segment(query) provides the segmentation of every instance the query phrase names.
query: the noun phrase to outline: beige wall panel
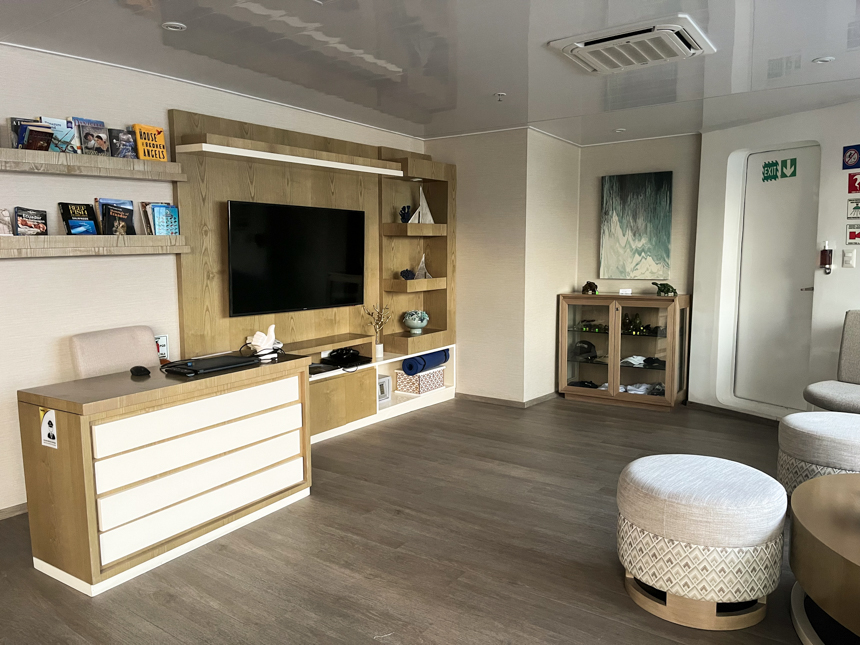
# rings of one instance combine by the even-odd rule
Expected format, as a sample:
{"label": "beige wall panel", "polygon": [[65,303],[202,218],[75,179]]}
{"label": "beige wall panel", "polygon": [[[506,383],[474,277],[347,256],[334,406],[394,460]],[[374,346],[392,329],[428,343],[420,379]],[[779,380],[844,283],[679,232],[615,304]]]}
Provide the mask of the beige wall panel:
{"label": "beige wall panel", "polygon": [[457,165],[458,184],[457,207],[457,301],[458,391],[469,394],[520,401],[523,395],[524,353],[523,355],[526,177],[527,130],[510,131],[427,141],[426,150],[435,160]]}
{"label": "beige wall panel", "polygon": [[528,133],[528,174],[526,216],[525,306],[524,315],[524,390],[523,401],[528,401],[556,391],[557,311],[558,294],[577,290],[577,271],[579,207],[580,148],[530,129]]}

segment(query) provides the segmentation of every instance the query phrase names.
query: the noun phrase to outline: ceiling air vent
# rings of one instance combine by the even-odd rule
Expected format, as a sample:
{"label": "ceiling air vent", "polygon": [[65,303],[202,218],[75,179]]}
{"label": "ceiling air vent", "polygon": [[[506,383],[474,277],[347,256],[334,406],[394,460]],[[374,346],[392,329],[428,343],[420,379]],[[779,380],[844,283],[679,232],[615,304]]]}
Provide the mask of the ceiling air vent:
{"label": "ceiling air vent", "polygon": [[669,18],[630,25],[603,31],[551,41],[548,45],[559,50],[587,71],[596,74],[609,74],[655,64],[682,60],[705,54],[715,53],[716,49],[692,19],[685,14],[678,14]]}

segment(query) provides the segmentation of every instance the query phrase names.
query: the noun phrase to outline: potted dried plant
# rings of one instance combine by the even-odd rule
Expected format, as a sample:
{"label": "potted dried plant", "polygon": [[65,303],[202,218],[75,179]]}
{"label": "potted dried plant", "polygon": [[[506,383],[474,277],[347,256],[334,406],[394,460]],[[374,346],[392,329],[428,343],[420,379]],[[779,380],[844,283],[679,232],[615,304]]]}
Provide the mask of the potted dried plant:
{"label": "potted dried plant", "polygon": [[373,328],[375,333],[376,353],[376,357],[379,358],[383,357],[384,347],[382,340],[382,332],[384,327],[392,317],[389,306],[382,308],[374,304],[373,311],[369,311],[365,306],[362,306],[364,313],[368,315],[371,321],[367,324]]}

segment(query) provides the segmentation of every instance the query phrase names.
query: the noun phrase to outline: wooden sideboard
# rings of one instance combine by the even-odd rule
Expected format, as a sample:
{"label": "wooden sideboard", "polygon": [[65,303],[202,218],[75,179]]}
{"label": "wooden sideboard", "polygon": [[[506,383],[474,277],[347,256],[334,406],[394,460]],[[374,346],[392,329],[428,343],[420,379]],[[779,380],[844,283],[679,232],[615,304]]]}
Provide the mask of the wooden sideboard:
{"label": "wooden sideboard", "polygon": [[310,444],[307,419],[308,357],[292,356],[275,363],[191,379],[155,373],[140,379],[121,373],[18,391],[18,401],[34,567],[86,594],[95,595],[308,495],[311,483]]}

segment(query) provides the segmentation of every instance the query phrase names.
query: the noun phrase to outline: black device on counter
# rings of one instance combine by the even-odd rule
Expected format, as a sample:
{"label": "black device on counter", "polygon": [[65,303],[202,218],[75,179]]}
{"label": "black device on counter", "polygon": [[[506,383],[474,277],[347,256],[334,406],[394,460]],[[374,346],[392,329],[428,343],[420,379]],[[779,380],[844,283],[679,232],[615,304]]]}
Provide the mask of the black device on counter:
{"label": "black device on counter", "polygon": [[233,354],[176,361],[161,366],[161,371],[167,374],[186,376],[193,376],[253,365],[260,363],[260,358],[256,356],[244,356]]}
{"label": "black device on counter", "polygon": [[372,357],[361,356],[357,349],[351,348],[340,348],[332,351],[329,356],[320,360],[321,364],[330,365],[344,369],[349,369],[354,368],[372,361]]}

